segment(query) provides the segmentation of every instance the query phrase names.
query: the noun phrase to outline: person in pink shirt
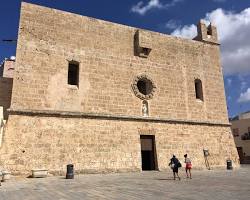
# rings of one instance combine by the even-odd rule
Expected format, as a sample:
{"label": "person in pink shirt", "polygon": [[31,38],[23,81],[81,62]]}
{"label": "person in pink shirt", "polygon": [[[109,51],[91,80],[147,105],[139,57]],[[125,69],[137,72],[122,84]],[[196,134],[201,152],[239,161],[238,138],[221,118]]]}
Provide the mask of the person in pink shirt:
{"label": "person in pink shirt", "polygon": [[193,179],[192,178],[191,174],[192,164],[190,158],[187,157],[187,154],[184,155],[185,161],[184,162],[186,163],[186,167],[185,167],[187,178]]}

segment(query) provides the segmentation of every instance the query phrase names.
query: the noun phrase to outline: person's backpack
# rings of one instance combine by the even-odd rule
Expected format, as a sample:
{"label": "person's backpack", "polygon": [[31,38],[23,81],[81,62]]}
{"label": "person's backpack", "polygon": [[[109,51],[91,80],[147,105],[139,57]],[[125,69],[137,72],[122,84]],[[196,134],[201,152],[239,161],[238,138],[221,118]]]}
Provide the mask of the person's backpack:
{"label": "person's backpack", "polygon": [[181,163],[179,162],[178,161],[177,166],[178,168],[182,167]]}

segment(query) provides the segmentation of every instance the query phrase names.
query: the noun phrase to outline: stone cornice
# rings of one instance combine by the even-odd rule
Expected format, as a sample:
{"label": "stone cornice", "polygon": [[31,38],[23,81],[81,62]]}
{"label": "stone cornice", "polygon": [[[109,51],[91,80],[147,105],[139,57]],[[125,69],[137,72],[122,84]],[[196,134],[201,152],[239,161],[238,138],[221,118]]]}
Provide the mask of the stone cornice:
{"label": "stone cornice", "polygon": [[216,126],[229,127],[232,125],[229,123],[223,123],[204,121],[187,120],[179,119],[171,119],[167,118],[151,117],[134,116],[120,115],[116,115],[101,113],[90,113],[78,112],[62,111],[42,110],[28,110],[12,109],[8,109],[9,114],[13,115],[17,115],[40,116],[70,118],[79,118],[100,119],[114,120],[135,121],[149,122],[158,123],[164,123],[185,124],[199,125]]}

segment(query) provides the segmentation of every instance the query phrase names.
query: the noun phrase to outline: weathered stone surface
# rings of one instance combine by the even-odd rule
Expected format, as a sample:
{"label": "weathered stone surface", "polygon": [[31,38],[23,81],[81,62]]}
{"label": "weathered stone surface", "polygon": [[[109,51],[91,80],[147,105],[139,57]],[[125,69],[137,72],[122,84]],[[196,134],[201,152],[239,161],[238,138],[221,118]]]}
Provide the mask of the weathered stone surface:
{"label": "weathered stone surface", "polygon": [[[9,169],[14,173],[24,172],[29,173],[32,168],[42,167],[48,169],[53,172],[65,172],[67,163],[74,163],[76,171],[90,171],[94,172],[117,171],[141,171],[140,135],[155,135],[157,153],[157,157],[159,170],[164,170],[168,167],[169,159],[173,153],[181,158],[187,152],[192,158],[194,168],[204,168],[203,148],[210,150],[209,162],[212,167],[224,167],[228,158],[232,159],[234,164],[238,162],[234,142],[231,135],[230,127],[222,127],[199,125],[188,125],[161,123],[152,123],[111,120],[102,120],[75,118],[39,117],[28,116],[10,115],[10,117],[5,137],[4,148],[1,152],[1,157],[4,161],[5,165],[4,167]],[[18,163],[12,162],[18,159]],[[9,156],[12,156],[12,160]]]}
{"label": "weathered stone surface", "polygon": [[[187,152],[192,158],[194,168],[204,168],[203,148],[209,149],[210,153],[209,162],[212,167],[225,167],[225,160],[231,158],[237,166],[238,158],[228,122],[218,44],[208,43],[178,38],[154,32],[146,31],[147,45],[152,49],[147,58],[142,58],[135,55],[134,48],[134,36],[138,29],[73,14],[26,3],[22,3],[16,60],[16,70],[14,76],[11,111],[4,135],[0,161],[4,167],[14,173],[27,172],[34,168],[43,167],[54,173],[61,173],[65,171],[66,164],[73,163],[78,172],[140,171],[141,167],[140,135],[155,135],[158,169],[163,170],[167,167],[170,157],[173,153],[180,157]],[[136,77],[145,74],[153,81],[156,88],[152,97],[148,98],[148,119],[142,120],[142,99],[136,97],[131,86]],[[68,62],[73,60],[80,63],[79,78],[79,86],[68,85]],[[204,101],[196,100],[194,81],[197,77],[202,81]]]}
{"label": "weathered stone surface", "polygon": [[7,59],[4,60],[2,66],[0,63],[0,77],[9,78],[13,78],[14,74],[15,66],[15,56],[13,60],[13,58]]}
{"label": "weathered stone surface", "polygon": [[7,112],[7,108],[9,108],[11,103],[12,86],[13,79],[9,78],[0,77],[0,104],[1,110],[3,114],[3,116],[0,116],[0,120],[2,119],[6,120],[8,115]]}
{"label": "weathered stone surface", "polygon": [[48,173],[48,170],[44,169],[32,169],[32,177],[35,178],[43,178],[47,177]]}
{"label": "weathered stone surface", "polygon": [[[23,2],[17,49],[16,67],[11,108],[16,109],[56,110],[119,114],[135,116],[141,114],[141,100],[135,97],[130,88],[135,76],[145,73],[153,80],[157,88],[155,96],[150,102],[150,116],[155,116],[188,119],[208,120],[228,123],[222,75],[219,56],[219,49],[217,45],[206,44],[201,42],[183,39],[152,32],[147,33],[151,35],[152,51],[147,59],[134,56],[134,35],[137,29],[60,11],[29,4]],[[78,90],[67,86],[68,60],[80,61],[80,77]],[[194,78],[201,78],[204,89],[204,102],[199,102],[195,99]]]}

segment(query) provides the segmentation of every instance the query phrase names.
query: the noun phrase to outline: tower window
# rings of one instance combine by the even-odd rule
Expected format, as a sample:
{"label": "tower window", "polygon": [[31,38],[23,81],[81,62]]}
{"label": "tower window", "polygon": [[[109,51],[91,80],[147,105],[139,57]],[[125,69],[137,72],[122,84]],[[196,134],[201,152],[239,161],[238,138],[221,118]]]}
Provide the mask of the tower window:
{"label": "tower window", "polygon": [[68,69],[68,83],[69,85],[73,85],[78,86],[79,84],[79,63],[77,62],[69,62]]}
{"label": "tower window", "polygon": [[196,99],[202,100],[203,102],[203,94],[202,83],[200,79],[196,79],[195,82],[195,87]]}
{"label": "tower window", "polygon": [[210,24],[207,28],[207,37],[210,38],[211,38],[212,34],[212,25]]}
{"label": "tower window", "polygon": [[212,36],[212,29],[211,28],[207,28],[207,35]]}

